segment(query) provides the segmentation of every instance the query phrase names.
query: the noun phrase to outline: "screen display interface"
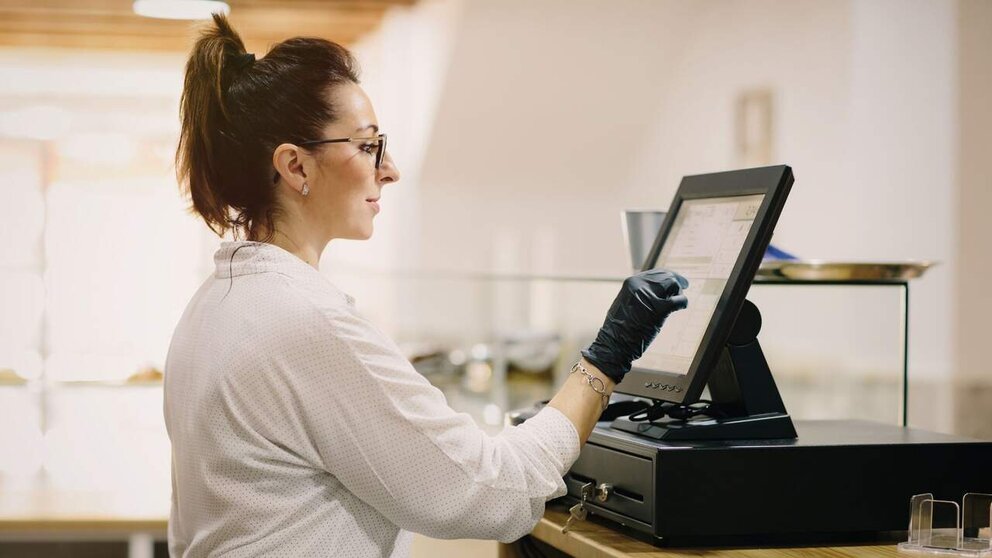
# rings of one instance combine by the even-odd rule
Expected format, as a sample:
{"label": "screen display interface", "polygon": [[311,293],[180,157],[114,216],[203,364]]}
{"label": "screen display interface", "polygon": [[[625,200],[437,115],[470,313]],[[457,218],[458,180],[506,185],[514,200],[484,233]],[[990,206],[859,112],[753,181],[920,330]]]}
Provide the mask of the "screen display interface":
{"label": "screen display interface", "polygon": [[689,279],[689,286],[685,293],[689,302],[688,307],[669,316],[659,334],[641,357],[632,364],[636,367],[685,375],[688,371],[712,318],[745,242],[764,195],[763,194],[683,201],[680,207],[654,267],[674,271]]}

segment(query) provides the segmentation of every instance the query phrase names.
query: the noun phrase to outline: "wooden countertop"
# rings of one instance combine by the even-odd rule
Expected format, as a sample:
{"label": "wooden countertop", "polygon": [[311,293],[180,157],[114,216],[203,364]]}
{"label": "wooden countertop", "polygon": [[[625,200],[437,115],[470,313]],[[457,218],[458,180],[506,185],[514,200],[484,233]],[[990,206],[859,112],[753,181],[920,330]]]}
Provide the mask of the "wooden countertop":
{"label": "wooden countertop", "polygon": [[0,534],[53,533],[98,535],[143,532],[164,534],[167,528],[170,501],[151,489],[115,492],[56,489],[42,486],[36,486],[29,490],[0,490]]}
{"label": "wooden countertop", "polygon": [[[0,539],[13,534],[84,534],[94,536],[143,532],[163,536],[167,525],[167,513],[162,513],[160,502],[139,497],[126,502],[116,501],[111,495],[92,492],[36,491],[30,495],[6,493],[0,499]],[[682,549],[659,548],[594,521],[578,522],[568,534],[560,533],[568,512],[556,507],[550,507],[532,532],[533,537],[577,558],[678,558],[693,557],[716,558],[879,558],[902,556],[893,544],[825,547],[708,549],[704,548]],[[500,555],[505,558],[518,557],[511,545],[501,545]]]}
{"label": "wooden countertop", "polygon": [[[679,549],[659,548],[593,521],[577,522],[567,534],[561,534],[561,528],[568,516],[566,511],[550,506],[531,534],[535,538],[577,558],[677,558],[694,557],[717,558],[867,558],[904,557],[893,544],[823,547],[765,548],[703,548]],[[509,545],[502,545],[501,556],[508,558],[517,556]]]}

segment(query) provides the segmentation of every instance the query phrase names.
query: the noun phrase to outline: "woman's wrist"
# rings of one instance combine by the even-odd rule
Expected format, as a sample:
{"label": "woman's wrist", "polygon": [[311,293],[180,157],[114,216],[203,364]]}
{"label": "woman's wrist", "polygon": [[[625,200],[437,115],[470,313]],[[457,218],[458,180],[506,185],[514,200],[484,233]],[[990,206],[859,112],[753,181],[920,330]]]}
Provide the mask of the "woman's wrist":
{"label": "woman's wrist", "polygon": [[591,374],[601,379],[605,386],[608,394],[612,394],[614,388],[616,384],[616,382],[594,365],[584,358],[580,358],[579,363]]}
{"label": "woman's wrist", "polygon": [[605,350],[602,344],[597,341],[592,343],[589,347],[579,352],[582,358],[588,363],[596,367],[600,373],[608,377],[615,383],[619,383],[623,377],[630,369],[630,362],[620,362],[616,361],[617,354],[611,354],[609,350]]}
{"label": "woman's wrist", "polygon": [[573,365],[570,373],[581,378],[581,382],[587,385],[589,390],[589,395],[595,394],[599,397],[602,409],[605,410],[608,405],[613,390],[614,384],[611,379],[590,363],[586,359],[581,359]]}
{"label": "woman's wrist", "polygon": [[615,384],[594,365],[582,358],[572,367],[573,372],[569,374],[562,387],[548,405],[556,409],[567,417],[575,427],[581,443],[585,443],[602,414],[604,407],[609,401],[609,397],[613,390]]}

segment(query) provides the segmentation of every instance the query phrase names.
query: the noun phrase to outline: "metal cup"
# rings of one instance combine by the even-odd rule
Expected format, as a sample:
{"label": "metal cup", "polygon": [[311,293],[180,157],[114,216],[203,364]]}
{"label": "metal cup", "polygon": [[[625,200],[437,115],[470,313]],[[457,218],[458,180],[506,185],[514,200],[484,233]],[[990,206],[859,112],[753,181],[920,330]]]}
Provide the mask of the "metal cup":
{"label": "metal cup", "polygon": [[666,216],[666,212],[651,210],[624,210],[621,215],[622,227],[624,242],[627,247],[630,256],[631,268],[635,273],[641,270],[659,232]]}

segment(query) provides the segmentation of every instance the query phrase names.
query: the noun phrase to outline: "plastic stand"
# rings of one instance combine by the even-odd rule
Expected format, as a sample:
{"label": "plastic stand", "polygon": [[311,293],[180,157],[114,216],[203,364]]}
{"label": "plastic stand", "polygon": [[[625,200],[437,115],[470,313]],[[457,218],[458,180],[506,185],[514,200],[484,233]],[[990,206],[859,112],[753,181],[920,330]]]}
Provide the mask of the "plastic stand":
{"label": "plastic stand", "polygon": [[795,439],[797,435],[791,419],[786,410],[757,338],[761,325],[760,312],[754,304],[746,299],[737,317],[726,345],[709,377],[707,384],[711,396],[710,417],[698,417],[686,420],[658,420],[651,422],[636,422],[623,417],[612,422],[612,428],[659,440],[726,440]]}
{"label": "plastic stand", "polygon": [[992,494],[968,493],[964,495],[961,506],[955,501],[933,499],[933,494],[928,493],[913,496],[911,500],[909,533],[908,540],[898,545],[899,549],[925,553],[975,557],[992,556],[992,529],[990,529],[990,516],[992,516]]}

